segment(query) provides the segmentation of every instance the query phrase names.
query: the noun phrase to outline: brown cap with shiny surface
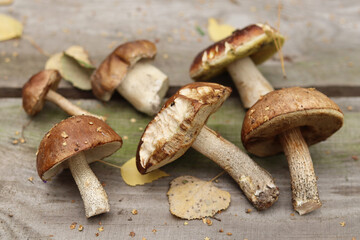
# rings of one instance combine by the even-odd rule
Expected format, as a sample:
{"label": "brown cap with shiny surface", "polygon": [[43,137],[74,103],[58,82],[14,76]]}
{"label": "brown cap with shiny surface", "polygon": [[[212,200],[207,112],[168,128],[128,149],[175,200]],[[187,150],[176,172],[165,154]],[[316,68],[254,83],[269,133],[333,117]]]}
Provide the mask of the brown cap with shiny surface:
{"label": "brown cap with shiny surface", "polygon": [[67,168],[66,160],[80,152],[84,152],[88,163],[104,158],[111,155],[119,149],[122,145],[122,139],[112,128],[103,121],[95,117],[84,115],[80,116],[74,116],[62,121],[54,126],[43,138],[39,146],[37,156],[37,170],[40,177],[44,180],[48,180],[62,170],[62,169]]}
{"label": "brown cap with shiny surface", "polygon": [[241,135],[243,144],[248,151],[258,156],[268,156],[276,154],[283,151],[277,136],[281,133],[290,129],[300,127],[302,135],[308,145],[312,145],[328,138],[342,126],[343,122],[343,114],[337,105],[325,95],[318,91],[312,88],[307,89],[298,87],[294,87],[274,91],[269,93],[261,98],[258,102],[249,109],[245,116]]}
{"label": "brown cap with shiny surface", "polygon": [[23,107],[27,114],[32,116],[41,111],[44,105],[45,98],[49,90],[56,90],[61,79],[60,73],[56,70],[48,69],[50,70],[44,70],[32,76],[29,80],[23,87],[22,92]]}

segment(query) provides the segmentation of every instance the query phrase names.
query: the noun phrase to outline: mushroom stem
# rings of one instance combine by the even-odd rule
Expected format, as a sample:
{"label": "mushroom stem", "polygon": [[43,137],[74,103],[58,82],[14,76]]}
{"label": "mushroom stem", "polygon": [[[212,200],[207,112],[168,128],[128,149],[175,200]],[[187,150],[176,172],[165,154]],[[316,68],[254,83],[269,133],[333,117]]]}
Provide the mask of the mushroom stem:
{"label": "mushroom stem", "polygon": [[56,104],[57,105],[67,113],[70,115],[88,115],[96,117],[104,121],[107,119],[105,117],[96,115],[89,112],[75,105],[61,95],[56,92],[52,90],[49,90],[45,98],[45,99],[50,101]]}
{"label": "mushroom stem", "polygon": [[88,164],[84,153],[80,152],[68,160],[69,167],[73,177],[77,185],[84,203],[85,211],[87,218],[110,211],[110,208],[107,195],[104,189],[94,173],[92,171]]}
{"label": "mushroom stem", "polygon": [[233,80],[240,95],[243,104],[245,108],[249,108],[259,100],[261,96],[266,94],[274,90],[270,83],[267,81],[250,58],[246,57],[235,61],[227,66],[227,69]]}
{"label": "mushroom stem", "polygon": [[206,126],[204,126],[194,142],[192,146],[194,149],[211,159],[226,171],[236,181],[251,203],[259,210],[267,209],[277,201],[279,193],[278,189],[274,182],[274,180],[269,173],[252,160],[247,154],[242,151],[236,146],[223,138],[217,133]]}
{"label": "mushroom stem", "polygon": [[313,164],[307,144],[304,139],[299,128],[295,128],[286,131],[279,135],[279,138],[288,162],[291,178],[292,194],[293,208],[301,215],[305,214],[320,208],[322,204],[319,198],[316,175],[315,174]]}
{"label": "mushroom stem", "polygon": [[138,110],[147,114],[151,116],[157,113],[160,109],[163,103],[162,101],[168,89],[169,84],[167,76],[157,68],[146,61],[142,61],[137,63],[128,73],[125,78],[117,89],[118,92]]}

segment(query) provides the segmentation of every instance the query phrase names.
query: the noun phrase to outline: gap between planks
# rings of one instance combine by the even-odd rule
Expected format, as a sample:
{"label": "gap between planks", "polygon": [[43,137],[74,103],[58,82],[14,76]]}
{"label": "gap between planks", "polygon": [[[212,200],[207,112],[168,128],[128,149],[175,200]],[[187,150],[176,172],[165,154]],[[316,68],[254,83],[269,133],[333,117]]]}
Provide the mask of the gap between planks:
{"label": "gap between planks", "polygon": [[[319,91],[330,97],[360,97],[360,86],[300,86],[306,88],[311,88],[309,87],[315,88]],[[75,88],[60,88],[56,91],[66,98],[73,99],[95,99],[95,97],[91,91],[82,91]],[[21,98],[22,88],[14,88],[0,87],[0,98]],[[166,95],[167,98],[171,97],[174,93],[182,87],[180,86],[171,86],[168,91]],[[232,86],[233,92],[230,97],[240,97],[234,85],[230,85],[231,88]],[[114,94],[113,99],[118,99],[123,98],[118,94]]]}

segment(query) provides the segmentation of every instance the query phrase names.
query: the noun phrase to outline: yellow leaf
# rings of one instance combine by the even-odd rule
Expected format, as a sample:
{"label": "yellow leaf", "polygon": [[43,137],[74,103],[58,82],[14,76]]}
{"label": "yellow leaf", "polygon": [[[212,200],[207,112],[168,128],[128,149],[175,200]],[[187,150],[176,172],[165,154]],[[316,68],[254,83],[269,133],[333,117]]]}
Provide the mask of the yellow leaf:
{"label": "yellow leaf", "polygon": [[229,25],[225,24],[220,24],[213,18],[209,18],[208,21],[208,31],[210,39],[216,42],[225,38],[231,35],[235,28]]}
{"label": "yellow leaf", "polygon": [[83,67],[75,58],[61,52],[62,53],[57,53],[51,56],[47,61],[45,65],[45,69],[54,69],[58,70],[63,78],[73,84],[74,87],[84,90],[91,90],[91,84],[90,77],[92,73],[93,69],[88,67]]}
{"label": "yellow leaf", "polygon": [[20,37],[22,35],[23,27],[21,23],[15,19],[9,16],[2,14],[0,14],[0,41],[8,40],[14,38]]}
{"label": "yellow leaf", "polygon": [[57,53],[51,56],[50,57],[47,61],[45,65],[45,69],[54,69],[59,71],[60,73],[61,71],[61,59],[63,55],[62,51],[61,53]]}
{"label": "yellow leaf", "polygon": [[74,58],[82,67],[91,68],[95,68],[92,64],[89,58],[89,56],[86,50],[81,46],[74,45],[74,46],[69,47],[64,53],[70,57]]}
{"label": "yellow leaf", "polygon": [[181,176],[171,181],[169,190],[167,194],[169,199],[170,208],[170,212],[174,215],[181,218],[189,220],[194,219],[200,219],[206,217],[211,217],[221,210],[228,208],[230,201],[231,196],[229,192],[220,189],[216,187],[210,182],[203,181],[199,179],[192,176]]}
{"label": "yellow leaf", "polygon": [[13,3],[13,0],[0,0],[0,6],[3,5],[9,5]]}
{"label": "yellow leaf", "polygon": [[121,168],[121,173],[122,177],[126,184],[130,185],[131,186],[142,185],[153,182],[153,181],[163,177],[169,176],[170,175],[163,171],[158,169],[151,172],[147,174],[143,175],[138,172],[136,165],[136,161],[135,157],[127,161]]}

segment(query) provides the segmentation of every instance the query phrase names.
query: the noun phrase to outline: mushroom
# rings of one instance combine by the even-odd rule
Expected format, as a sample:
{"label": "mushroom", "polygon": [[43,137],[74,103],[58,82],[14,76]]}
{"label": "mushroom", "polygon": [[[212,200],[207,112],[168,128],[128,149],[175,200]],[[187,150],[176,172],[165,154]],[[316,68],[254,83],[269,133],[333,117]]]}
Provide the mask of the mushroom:
{"label": "mushroom", "polygon": [[[146,40],[137,40],[139,41],[128,42],[121,45],[114,50],[101,64],[92,75],[92,87],[94,95],[102,101],[108,101],[111,97],[115,89],[138,110],[149,115],[154,115],[159,111],[164,97],[169,87],[169,82],[167,76],[157,68],[149,63],[149,59],[154,58],[157,50],[155,44]],[[140,62],[141,59],[145,59]]]}
{"label": "mushroom", "polygon": [[147,126],[142,136],[138,146],[136,160],[138,170],[143,174],[147,173],[173,161],[182,156],[190,146],[212,160],[229,173],[238,184],[249,200],[257,209],[262,210],[268,208],[278,199],[279,191],[273,179],[269,173],[254,162],[249,156],[234,145],[206,126],[204,126],[209,116],[219,108],[231,93],[231,89],[221,85],[213,83],[192,83],[183,87],[167,101],[161,110]]}
{"label": "mushroom", "polygon": [[96,117],[102,120],[105,120],[105,118],[91,113],[73,104],[68,100],[56,92],[56,90],[61,79],[60,73],[56,70],[48,69],[50,70],[44,70],[32,76],[29,80],[23,87],[22,91],[23,107],[27,114],[31,116],[35,115],[42,110],[46,99],[47,100],[53,102],[70,115],[88,115]]}
{"label": "mushroom", "polygon": [[77,185],[84,203],[86,218],[110,211],[107,195],[101,184],[91,169],[88,164],[111,155],[119,149],[122,145],[122,139],[114,130],[103,121],[97,118],[90,116],[83,115],[81,116],[74,116],[62,121],[53,127],[43,138],[39,146],[37,154],[37,170],[39,175],[42,180],[48,180],[64,169],[69,168]]}
{"label": "mushroom", "polygon": [[274,155],[284,150],[288,163],[291,177],[292,195],[293,208],[301,215],[308,213],[322,206],[319,196],[317,185],[317,180],[308,147],[326,139],[339,129],[343,123],[343,114],[337,105],[325,95],[312,88],[308,89],[297,87],[293,87],[274,91],[269,93],[261,98],[255,105],[250,108],[246,114],[243,124],[241,136],[244,147],[251,153],[261,157]]}
{"label": "mushroom", "polygon": [[[226,70],[228,71],[232,78],[240,95],[243,104],[245,108],[249,108],[263,95],[273,90],[273,88],[256,67],[255,65],[260,64],[265,61],[277,52],[277,48],[281,48],[285,40],[282,35],[268,25],[264,24],[254,24],[243,29],[234,31],[232,35],[222,40],[215,43],[199,53],[195,58],[190,68],[190,77],[197,81],[204,81]],[[275,38],[279,40],[276,47]]]}

